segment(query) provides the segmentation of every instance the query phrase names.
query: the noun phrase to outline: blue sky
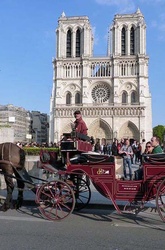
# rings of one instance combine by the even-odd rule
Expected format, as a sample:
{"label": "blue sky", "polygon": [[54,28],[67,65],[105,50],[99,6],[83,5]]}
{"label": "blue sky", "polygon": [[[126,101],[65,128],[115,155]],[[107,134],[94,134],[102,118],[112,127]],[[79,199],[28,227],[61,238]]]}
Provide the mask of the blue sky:
{"label": "blue sky", "polygon": [[56,56],[55,43],[56,39],[55,30],[57,28],[58,20],[63,10],[67,16],[75,16],[84,15],[88,16],[94,31],[94,54],[98,56],[106,55],[107,47],[107,35],[108,28],[111,24],[115,14],[134,13],[139,7],[145,19],[147,26],[147,53],[149,57],[149,80],[150,90],[152,97],[153,123],[153,127],[160,124],[165,125],[165,82],[164,78],[165,66],[165,0],[0,0],[0,94],[0,105],[12,104],[30,110],[37,110],[44,113],[49,113],[51,91],[52,89],[52,79],[53,75],[52,58]]}

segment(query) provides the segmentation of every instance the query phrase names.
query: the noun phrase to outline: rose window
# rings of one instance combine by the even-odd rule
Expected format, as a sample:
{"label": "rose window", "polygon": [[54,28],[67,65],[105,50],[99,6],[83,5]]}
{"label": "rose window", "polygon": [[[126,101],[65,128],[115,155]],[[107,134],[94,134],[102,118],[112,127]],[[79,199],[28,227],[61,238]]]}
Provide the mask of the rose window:
{"label": "rose window", "polygon": [[105,102],[109,99],[110,95],[110,90],[108,86],[103,84],[100,84],[96,86],[92,89],[91,95],[92,93],[92,97],[95,102]]}

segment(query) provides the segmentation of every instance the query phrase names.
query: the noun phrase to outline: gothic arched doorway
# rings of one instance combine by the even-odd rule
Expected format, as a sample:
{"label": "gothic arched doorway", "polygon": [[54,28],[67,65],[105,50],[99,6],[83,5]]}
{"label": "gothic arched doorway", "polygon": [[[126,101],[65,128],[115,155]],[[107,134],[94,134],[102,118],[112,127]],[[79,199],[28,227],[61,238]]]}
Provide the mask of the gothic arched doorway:
{"label": "gothic arched doorway", "polygon": [[139,131],[135,124],[130,121],[129,121],[125,123],[124,123],[120,129],[119,132],[119,139],[123,138],[134,139],[138,141],[139,141],[140,136]]}
{"label": "gothic arched doorway", "polygon": [[108,123],[102,119],[99,118],[99,119],[94,120],[90,126],[89,125],[88,133],[89,135],[94,137],[95,141],[100,141],[101,144],[112,143],[112,130]]}

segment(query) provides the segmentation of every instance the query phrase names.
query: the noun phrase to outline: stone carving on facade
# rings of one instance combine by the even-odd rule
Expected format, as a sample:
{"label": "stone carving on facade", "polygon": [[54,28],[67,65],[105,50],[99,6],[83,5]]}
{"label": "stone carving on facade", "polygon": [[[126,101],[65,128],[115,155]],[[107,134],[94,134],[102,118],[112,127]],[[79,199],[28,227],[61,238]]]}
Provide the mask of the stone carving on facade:
{"label": "stone carving on facade", "polygon": [[76,88],[77,87],[73,84],[71,84],[70,87],[71,91],[74,91]]}
{"label": "stone carving on facade", "polygon": [[61,98],[62,98],[62,97],[59,92],[58,90],[57,93],[56,97]]}
{"label": "stone carving on facade", "polygon": [[131,90],[132,88],[132,84],[128,83],[126,86],[127,91],[128,90]]}
{"label": "stone carving on facade", "polygon": [[140,94],[141,97],[145,95],[144,94],[142,90],[141,89]]}
{"label": "stone carving on facade", "polygon": [[87,98],[87,94],[84,90],[83,97],[86,98]]}
{"label": "stone carving on facade", "polygon": [[115,91],[114,96],[117,97],[118,97],[118,95],[117,91]]}

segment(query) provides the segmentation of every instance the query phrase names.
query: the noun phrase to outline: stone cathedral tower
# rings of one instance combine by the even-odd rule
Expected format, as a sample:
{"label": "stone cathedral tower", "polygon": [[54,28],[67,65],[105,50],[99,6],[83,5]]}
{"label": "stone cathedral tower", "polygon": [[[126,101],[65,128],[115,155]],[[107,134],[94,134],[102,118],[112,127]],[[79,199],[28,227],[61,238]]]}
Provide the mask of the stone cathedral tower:
{"label": "stone cathedral tower", "polygon": [[146,26],[144,18],[139,9],[133,14],[115,15],[113,22],[109,30],[108,47],[108,54],[104,57],[95,57],[93,53],[93,39],[92,30],[88,16],[66,17],[64,12],[58,20],[58,26],[56,32],[56,57],[53,61],[53,66],[54,72],[52,93],[50,103],[50,136],[49,141],[58,142],[64,132],[71,132],[70,122],[74,120],[73,114],[76,109],[81,110],[84,119],[88,127],[88,135],[100,140],[102,142],[111,142],[115,138],[119,139],[123,138],[135,139],[140,141],[144,138],[148,141],[152,135],[152,124],[151,95],[149,90],[148,77],[148,63],[149,59],[146,53]]}

